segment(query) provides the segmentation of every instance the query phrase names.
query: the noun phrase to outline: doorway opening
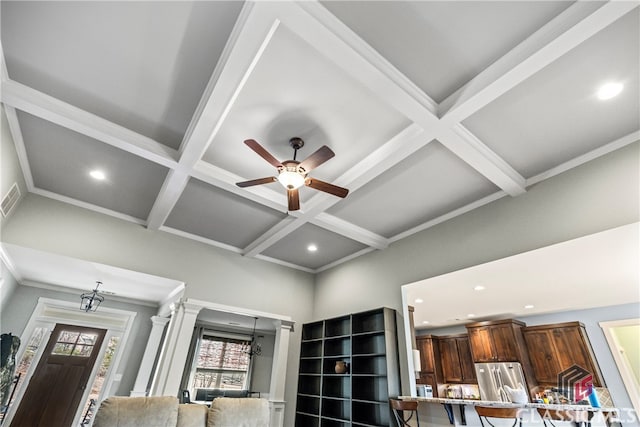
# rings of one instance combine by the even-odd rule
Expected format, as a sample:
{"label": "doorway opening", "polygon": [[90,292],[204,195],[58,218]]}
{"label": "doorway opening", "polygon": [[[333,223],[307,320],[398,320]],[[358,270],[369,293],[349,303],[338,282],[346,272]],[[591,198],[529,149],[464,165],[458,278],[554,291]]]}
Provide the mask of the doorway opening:
{"label": "doorway opening", "polygon": [[624,384],[636,413],[640,415],[640,318],[603,322],[599,323],[602,329]]}

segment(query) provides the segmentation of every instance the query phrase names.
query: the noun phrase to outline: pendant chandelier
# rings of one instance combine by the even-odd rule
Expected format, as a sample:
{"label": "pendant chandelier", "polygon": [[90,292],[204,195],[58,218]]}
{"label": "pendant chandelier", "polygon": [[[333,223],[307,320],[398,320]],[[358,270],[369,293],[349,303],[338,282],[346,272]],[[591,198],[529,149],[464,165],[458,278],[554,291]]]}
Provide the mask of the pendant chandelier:
{"label": "pendant chandelier", "polygon": [[89,293],[85,293],[81,294],[81,301],[80,310],[87,312],[95,312],[100,304],[104,301],[104,297],[98,293],[98,287],[103,283],[97,280],[95,289]]}
{"label": "pendant chandelier", "polygon": [[258,318],[254,316],[254,324],[253,328],[252,337],[249,349],[247,352],[249,355],[251,357],[255,355],[260,355],[262,350],[261,348],[261,344],[257,341],[256,332],[256,323]]}

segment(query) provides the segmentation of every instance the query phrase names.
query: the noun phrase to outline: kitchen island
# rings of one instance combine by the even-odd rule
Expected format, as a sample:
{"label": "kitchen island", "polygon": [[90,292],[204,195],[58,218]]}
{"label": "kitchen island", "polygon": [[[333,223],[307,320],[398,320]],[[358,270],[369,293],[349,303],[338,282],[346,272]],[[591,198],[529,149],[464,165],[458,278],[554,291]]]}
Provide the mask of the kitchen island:
{"label": "kitchen island", "polygon": [[[401,396],[398,399],[407,400],[414,400],[419,402],[418,408],[420,424],[436,427],[464,426],[475,427],[482,427],[483,425],[474,407],[486,407],[519,409],[518,414],[522,421],[522,426],[527,427],[531,426],[544,427],[543,419],[541,414],[566,414],[565,421],[555,420],[550,421],[558,427],[579,424],[607,427],[614,425],[618,426],[622,424],[625,416],[636,416],[632,414],[622,414],[619,409],[610,407],[597,408],[587,405],[570,404],[516,403],[476,400]],[[490,418],[491,423],[497,427],[509,427],[514,425],[515,419],[502,419]],[[552,427],[548,421],[546,427]]]}

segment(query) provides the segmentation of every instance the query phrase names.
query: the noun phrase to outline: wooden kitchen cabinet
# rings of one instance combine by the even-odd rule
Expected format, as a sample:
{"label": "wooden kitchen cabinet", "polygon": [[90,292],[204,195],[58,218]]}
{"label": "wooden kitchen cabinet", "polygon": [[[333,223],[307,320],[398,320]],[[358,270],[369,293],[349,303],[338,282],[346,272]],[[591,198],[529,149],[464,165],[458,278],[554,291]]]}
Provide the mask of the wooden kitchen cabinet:
{"label": "wooden kitchen cabinet", "polygon": [[522,358],[523,348],[519,348],[521,343],[524,348],[521,330],[525,325],[524,323],[513,319],[508,320],[480,322],[467,325],[470,347],[474,362],[521,362]]}
{"label": "wooden kitchen cabinet", "polygon": [[579,322],[568,322],[556,324],[533,326],[524,328],[523,333],[534,373],[539,385],[555,386],[558,381],[558,374],[574,365],[578,365],[592,374],[594,386],[603,387],[605,384],[583,324]]}
{"label": "wooden kitchen cabinet", "polygon": [[477,383],[475,369],[470,351],[469,338],[467,334],[459,334],[461,335],[441,336],[437,340],[439,351],[442,370],[442,376],[445,383]]}
{"label": "wooden kitchen cabinet", "polygon": [[420,352],[421,362],[421,370],[418,377],[416,379],[416,384],[427,384],[432,386],[434,397],[438,397],[437,391],[438,389],[437,385],[441,380],[440,354],[438,344],[438,337],[430,335],[426,335],[422,336],[416,336],[416,342],[417,348]]}

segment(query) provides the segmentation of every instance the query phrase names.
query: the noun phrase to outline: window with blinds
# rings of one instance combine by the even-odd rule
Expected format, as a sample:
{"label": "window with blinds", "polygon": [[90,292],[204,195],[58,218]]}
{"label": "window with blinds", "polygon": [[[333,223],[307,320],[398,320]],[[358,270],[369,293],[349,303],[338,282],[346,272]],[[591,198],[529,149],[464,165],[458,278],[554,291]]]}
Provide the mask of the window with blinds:
{"label": "window with blinds", "polygon": [[218,336],[206,331],[201,336],[195,356],[195,367],[192,378],[192,389],[214,389],[247,390],[250,368],[250,359],[249,355],[250,339],[240,339],[227,336]]}

